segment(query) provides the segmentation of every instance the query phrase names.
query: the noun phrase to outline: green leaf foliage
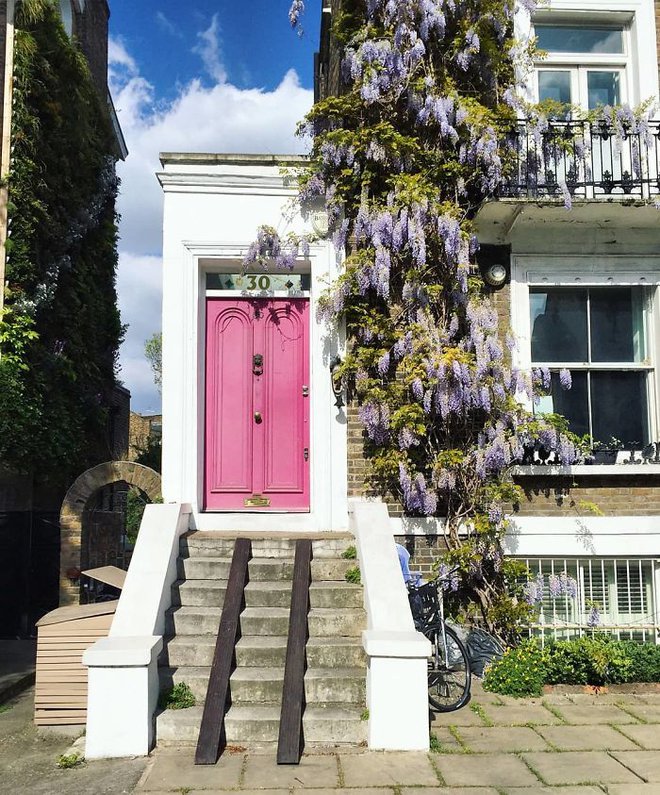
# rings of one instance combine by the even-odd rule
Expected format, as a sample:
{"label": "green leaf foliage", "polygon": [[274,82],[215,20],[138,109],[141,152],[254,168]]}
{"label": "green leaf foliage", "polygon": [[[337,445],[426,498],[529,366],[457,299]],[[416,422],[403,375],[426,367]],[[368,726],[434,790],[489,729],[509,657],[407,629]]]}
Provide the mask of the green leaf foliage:
{"label": "green leaf foliage", "polygon": [[493,663],[486,670],[483,681],[484,689],[501,694],[523,697],[540,695],[544,684],[590,685],[597,686],[634,682],[660,682],[660,647],[654,644],[640,644],[630,641],[616,641],[612,636],[601,633],[568,641],[558,641],[547,643],[543,649],[538,639],[531,639],[507,650],[502,659]]}
{"label": "green leaf foliage", "polygon": [[113,135],[105,102],[93,84],[86,61],[62,27],[56,4],[48,0],[25,0],[17,6],[16,20],[12,130],[13,153],[8,183],[11,236],[8,240],[4,314],[0,318],[0,461],[19,471],[34,471],[54,483],[66,485],[86,467],[110,456],[106,428],[110,393],[114,385],[117,351],[123,332],[116,304],[115,276],[117,227],[114,205],[117,189],[113,157]]}

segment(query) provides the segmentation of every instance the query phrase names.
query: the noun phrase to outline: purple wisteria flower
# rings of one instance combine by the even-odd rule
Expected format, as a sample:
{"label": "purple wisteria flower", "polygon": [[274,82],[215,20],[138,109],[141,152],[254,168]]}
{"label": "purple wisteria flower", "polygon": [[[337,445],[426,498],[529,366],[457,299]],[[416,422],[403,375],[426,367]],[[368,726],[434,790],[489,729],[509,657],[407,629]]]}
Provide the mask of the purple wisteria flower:
{"label": "purple wisteria flower", "polygon": [[590,613],[587,620],[587,625],[592,628],[597,627],[600,623],[601,619],[600,614],[598,607],[595,604],[591,606]]}
{"label": "purple wisteria flower", "polygon": [[570,371],[566,368],[562,368],[559,372],[559,379],[561,386],[564,390],[569,390],[572,386],[572,379]]}
{"label": "purple wisteria flower", "polygon": [[541,604],[543,600],[544,590],[544,576],[540,571],[534,579],[528,581],[523,588],[523,595],[525,600],[528,604],[533,606]]}

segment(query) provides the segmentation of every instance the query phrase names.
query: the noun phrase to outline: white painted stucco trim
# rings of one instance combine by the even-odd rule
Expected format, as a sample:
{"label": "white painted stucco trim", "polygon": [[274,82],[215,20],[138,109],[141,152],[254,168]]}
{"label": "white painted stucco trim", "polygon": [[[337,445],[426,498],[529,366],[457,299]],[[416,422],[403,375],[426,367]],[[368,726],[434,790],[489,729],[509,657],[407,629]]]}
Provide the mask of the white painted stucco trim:
{"label": "white painted stucco trim", "polygon": [[133,555],[108,637],[95,642],[83,655],[83,663],[88,669],[88,697],[86,743],[85,755],[88,759],[147,755],[154,744],[154,716],[159,690],[158,655],[162,648],[166,611],[171,605],[171,587],[177,577],[177,559],[179,555],[179,539],[189,528],[190,506],[152,504],[146,506]]}
{"label": "white painted stucco trim", "polygon": [[297,264],[294,272],[311,272],[310,309],[310,512],[208,512],[203,510],[205,355],[206,273],[211,270],[225,270],[239,268],[260,223],[272,224],[283,237],[289,233],[310,234],[308,223],[290,204],[295,192],[281,174],[277,160],[249,156],[243,159],[206,156],[206,162],[186,162],[185,156],[163,156],[164,171],[158,175],[165,193],[163,299],[163,491],[165,501],[191,503],[193,527],[204,530],[264,530],[275,531],[346,530],[348,523],[347,496],[347,419],[344,410],[335,409],[328,364],[344,347],[343,333],[316,320],[320,295],[338,274],[342,263],[331,242],[323,239],[311,245],[308,257]]}
{"label": "white painted stucco trim", "polygon": [[432,645],[423,635],[415,630],[396,549],[390,530],[387,506],[381,502],[354,499],[350,501],[351,528],[355,535],[363,587],[368,628],[363,633],[363,645],[368,659],[367,682],[367,707],[369,711],[368,743],[370,749],[403,750],[429,750],[427,660]]}

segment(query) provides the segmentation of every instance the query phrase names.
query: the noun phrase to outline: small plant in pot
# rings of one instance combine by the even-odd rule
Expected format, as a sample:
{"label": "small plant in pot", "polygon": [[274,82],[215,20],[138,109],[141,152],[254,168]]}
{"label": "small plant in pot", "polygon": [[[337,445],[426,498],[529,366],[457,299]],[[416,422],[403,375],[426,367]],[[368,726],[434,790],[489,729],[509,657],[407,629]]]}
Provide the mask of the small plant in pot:
{"label": "small plant in pot", "polygon": [[623,442],[612,435],[606,442],[596,440],[593,444],[593,464],[616,464],[618,452],[624,448]]}

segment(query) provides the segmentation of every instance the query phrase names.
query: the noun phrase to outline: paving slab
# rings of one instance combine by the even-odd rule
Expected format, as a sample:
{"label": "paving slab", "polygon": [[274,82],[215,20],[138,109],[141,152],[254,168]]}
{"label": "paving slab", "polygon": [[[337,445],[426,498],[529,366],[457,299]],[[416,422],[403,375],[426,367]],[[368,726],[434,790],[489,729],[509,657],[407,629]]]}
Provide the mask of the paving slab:
{"label": "paving slab", "polygon": [[575,693],[567,695],[571,703],[592,705],[621,704],[645,703],[643,696],[635,694],[605,693],[595,695],[591,693]]}
{"label": "paving slab", "polygon": [[547,785],[587,784],[602,783],[630,783],[637,782],[641,780],[606,752],[596,751],[576,752],[542,753],[534,752],[521,754],[524,759],[536,772]]}
{"label": "paving slab", "polygon": [[551,711],[547,709],[541,704],[527,704],[527,701],[516,705],[510,705],[496,706],[492,705],[484,707],[484,711],[488,718],[496,725],[501,726],[522,725],[529,724],[552,725],[560,724],[562,722]]}
{"label": "paving slab", "polygon": [[626,707],[627,710],[639,719],[648,723],[660,723],[660,704],[632,704]]}
{"label": "paving slab", "polygon": [[[550,746],[531,728],[519,726],[519,727],[487,727],[482,728],[472,727],[461,727],[456,730],[464,743],[472,752],[507,752],[545,750],[550,750]],[[620,746],[626,748],[629,746]]]}
{"label": "paving slab", "polygon": [[501,790],[508,795],[603,795],[603,790],[599,787],[592,785],[581,786],[567,786],[560,789],[553,787],[546,787],[542,786],[533,788],[534,789],[515,787],[508,787]]}
{"label": "paving slab", "polygon": [[612,785],[608,787],[608,791],[609,795],[660,795],[660,785],[656,784],[641,784],[636,784]]}
{"label": "paving slab", "polygon": [[139,791],[151,791],[174,790],[183,788],[198,789],[229,789],[238,787],[245,754],[223,754],[215,765],[194,765],[194,749],[190,748],[185,751],[164,750],[156,752],[151,765],[140,783]]}
{"label": "paving slab", "polygon": [[[416,788],[401,788],[401,795],[499,795],[498,790],[494,788],[486,787],[459,787],[455,788],[449,787],[437,787],[435,788],[424,788],[423,790]],[[353,794],[357,790],[349,790],[348,793]],[[377,792],[383,792],[381,789]]]}
{"label": "paving slab", "polygon": [[612,752],[612,756],[647,782],[654,783],[660,783],[660,755],[653,751],[641,751],[626,751]]}
{"label": "paving slab", "polygon": [[625,737],[610,726],[600,725],[590,726],[588,730],[581,726],[570,725],[572,726],[558,726],[538,727],[537,731],[556,748],[563,751],[614,750],[637,750],[635,743]]}
{"label": "paving slab", "polygon": [[629,713],[619,708],[615,704],[607,705],[584,705],[573,704],[557,707],[561,714],[569,724],[578,725],[626,724],[638,722]]}
{"label": "paving slab", "polygon": [[273,788],[293,788],[297,789],[315,787],[334,788],[339,786],[339,773],[337,763],[337,758],[334,754],[326,755],[311,755],[302,757],[299,765],[277,765],[275,754],[247,754],[243,780],[243,786],[250,789]]}
{"label": "paving slab", "polygon": [[[431,728],[432,732],[436,726],[485,726],[484,722],[476,712],[468,707],[464,707],[459,710],[445,713],[430,712]],[[483,705],[484,712],[490,710],[492,705]]]}
{"label": "paving slab", "polygon": [[443,778],[446,785],[459,787],[466,786],[488,786],[500,788],[508,786],[535,787],[538,783],[538,779],[517,756],[510,754],[467,754],[463,755],[439,755],[434,757],[434,761]]}
{"label": "paving slab", "polygon": [[[394,791],[392,789],[382,788],[375,788],[366,787],[362,788],[350,788],[322,789],[314,790],[314,795],[388,795]],[[418,789],[413,791],[419,793]],[[430,791],[425,789],[425,793]]]}
{"label": "paving slab", "polygon": [[660,732],[657,725],[649,724],[637,724],[623,726],[621,731],[645,749],[650,750],[660,750]]}
{"label": "paving slab", "polygon": [[[345,787],[392,786],[437,786],[439,783],[437,775],[426,753],[410,752],[372,752],[367,754],[352,756],[340,755],[340,763],[343,773]],[[434,755],[434,763],[439,765],[439,760],[458,758],[458,755]]]}
{"label": "paving slab", "polygon": [[463,753],[464,751],[463,747],[461,744],[447,728],[441,727],[432,727],[432,733],[440,744],[440,748],[436,753]]}

